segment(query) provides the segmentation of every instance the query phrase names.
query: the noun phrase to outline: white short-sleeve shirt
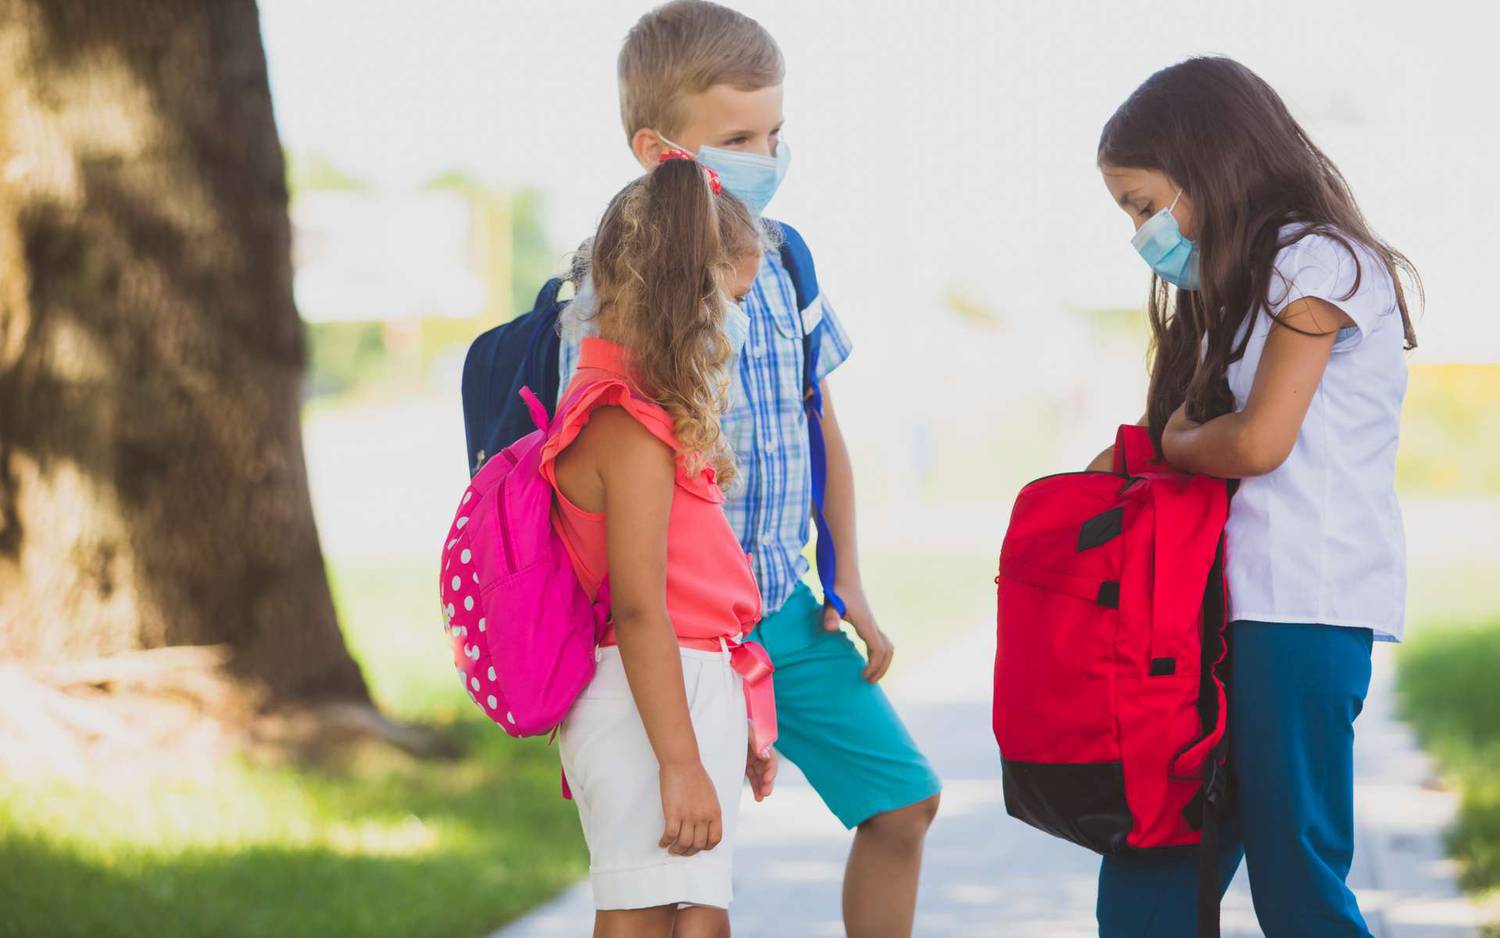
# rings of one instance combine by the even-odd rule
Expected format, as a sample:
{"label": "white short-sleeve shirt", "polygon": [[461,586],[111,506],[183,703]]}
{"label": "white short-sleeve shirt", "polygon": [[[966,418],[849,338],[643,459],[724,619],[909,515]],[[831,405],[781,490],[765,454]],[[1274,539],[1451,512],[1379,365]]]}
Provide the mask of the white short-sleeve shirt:
{"label": "white short-sleeve shirt", "polygon": [[[1391,276],[1377,256],[1351,239],[1354,255],[1335,238],[1310,233],[1277,253],[1269,294],[1273,314],[1304,296],[1324,300],[1346,313],[1355,325],[1341,331],[1289,457],[1270,474],[1243,480],[1232,501],[1227,529],[1227,568],[1232,619],[1370,628],[1378,640],[1400,641],[1404,624],[1406,573],[1404,529],[1395,489],[1395,469],[1401,407],[1407,383],[1403,325]],[[1263,309],[1246,324],[1251,334],[1243,358],[1228,365],[1227,377],[1239,410],[1244,408],[1273,322]],[[1283,243],[1299,229],[1285,228]]]}

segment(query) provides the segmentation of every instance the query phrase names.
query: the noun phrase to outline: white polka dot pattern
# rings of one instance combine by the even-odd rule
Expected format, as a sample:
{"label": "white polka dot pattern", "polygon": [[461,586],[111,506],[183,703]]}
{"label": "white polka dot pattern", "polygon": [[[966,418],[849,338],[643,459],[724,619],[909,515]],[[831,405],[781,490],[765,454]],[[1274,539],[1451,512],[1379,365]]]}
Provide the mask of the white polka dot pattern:
{"label": "white polka dot pattern", "polygon": [[[594,605],[573,574],[566,549],[551,528],[552,489],[541,471],[538,453],[546,434],[532,433],[484,462],[460,497],[439,560],[440,616],[464,693],[511,736],[541,735],[553,729],[594,672],[594,655],[589,626],[598,626]],[[546,409],[533,396],[523,395],[539,426],[547,425]]]}
{"label": "white polka dot pattern", "polygon": [[[483,498],[477,498],[474,488],[465,491],[461,505],[443,548],[440,581],[440,610],[445,631],[453,647],[455,668],[467,696],[483,709],[508,732],[515,734],[513,712],[509,706],[487,643],[487,623],[480,600],[480,591],[484,583],[480,558],[472,547],[471,535],[475,532],[478,515],[485,511]],[[500,714],[511,715],[511,719],[502,722]]]}

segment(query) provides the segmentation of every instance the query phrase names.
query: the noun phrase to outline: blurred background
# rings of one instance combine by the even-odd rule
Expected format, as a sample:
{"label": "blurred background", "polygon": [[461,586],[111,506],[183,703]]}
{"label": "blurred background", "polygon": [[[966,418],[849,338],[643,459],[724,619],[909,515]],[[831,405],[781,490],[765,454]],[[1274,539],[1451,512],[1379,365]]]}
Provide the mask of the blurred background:
{"label": "blurred background", "polygon": [[[1194,53],[1228,53],[1265,76],[1347,177],[1375,229],[1417,263],[1428,290],[1411,367],[1399,471],[1410,553],[1410,643],[1398,653],[1402,704],[1464,805],[1449,840],[1464,886],[1482,900],[1500,881],[1500,602],[1491,591],[1500,565],[1500,318],[1488,276],[1500,248],[1500,124],[1494,104],[1493,14],[1459,2],[1051,3],[734,1],[775,35],[787,59],[786,112],[792,169],[768,214],[795,222],[817,254],[820,279],[855,339],[855,355],[832,379],[856,467],[865,580],[882,624],[898,644],[897,681],[946,645],[992,622],[994,563],[1012,498],[1028,478],[1082,466],[1143,410],[1148,276],[1093,164],[1098,131],[1113,109],[1152,71]],[[571,807],[555,797],[555,757],[542,741],[520,746],[493,734],[453,682],[433,603],[437,552],[467,476],[457,384],[469,340],[530,307],[535,292],[592,230],[608,198],[637,172],[619,121],[613,62],[621,39],[647,3],[345,0],[260,0],[259,21],[290,194],[292,286],[308,345],[299,403],[308,488],[342,634],[385,718],[435,729],[464,753],[433,760],[418,747],[358,746],[321,760],[237,757],[191,774],[145,770],[122,780],[93,769],[68,781],[0,776],[0,934],[484,934],[556,892],[587,866]]]}

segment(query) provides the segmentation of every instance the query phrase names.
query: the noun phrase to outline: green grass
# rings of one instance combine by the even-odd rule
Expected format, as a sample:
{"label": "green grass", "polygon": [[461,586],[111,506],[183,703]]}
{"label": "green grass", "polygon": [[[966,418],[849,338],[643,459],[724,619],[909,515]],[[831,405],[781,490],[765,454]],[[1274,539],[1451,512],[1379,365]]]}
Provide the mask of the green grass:
{"label": "green grass", "polygon": [[[26,785],[0,780],[0,936],[363,936],[482,935],[517,916],[585,873],[587,860],[573,807],[558,796],[557,756],[542,740],[511,741],[485,721],[456,685],[436,618],[434,573],[418,562],[335,569],[331,576],[345,634],[382,709],[393,716],[435,724],[464,741],[468,754],[462,760],[424,762],[385,752],[363,752],[334,769],[225,765],[210,778],[101,779],[90,786]],[[898,668],[911,666],[949,635],[989,618],[992,557],[912,548],[868,551],[864,561],[867,590],[884,627],[898,642]]]}
{"label": "green grass", "polygon": [[1412,365],[1407,397],[1403,409],[1402,436],[1398,462],[1398,480],[1404,492],[1492,497],[1500,490],[1500,392],[1500,364],[1460,364]]}
{"label": "green grass", "polygon": [[436,724],[463,741],[468,755],[457,761],[419,761],[388,753],[366,753],[339,769],[298,769],[229,764],[209,778],[139,781],[106,778],[86,787],[0,783],[0,935],[181,936],[478,936],[517,916],[583,873],[587,866],[574,808],[559,797],[557,759],[542,740],[513,742],[488,723],[462,694],[453,678],[435,616],[433,578],[422,568],[396,567],[341,570],[335,578],[345,632],[386,712]]}
{"label": "green grass", "polygon": [[1398,690],[1403,716],[1413,724],[1427,749],[1436,756],[1449,779],[1462,792],[1459,820],[1449,835],[1450,850],[1463,866],[1462,884],[1476,894],[1500,889],[1500,694],[1495,686],[1500,679],[1500,620],[1478,625],[1439,627],[1419,632],[1402,651],[1399,661]]}
{"label": "green grass", "polygon": [[862,578],[872,608],[883,630],[891,637],[897,648],[892,671],[893,676],[915,665],[951,637],[977,626],[993,626],[995,597],[993,581],[998,563],[999,537],[993,554],[971,551],[912,548],[864,549],[861,556]]}

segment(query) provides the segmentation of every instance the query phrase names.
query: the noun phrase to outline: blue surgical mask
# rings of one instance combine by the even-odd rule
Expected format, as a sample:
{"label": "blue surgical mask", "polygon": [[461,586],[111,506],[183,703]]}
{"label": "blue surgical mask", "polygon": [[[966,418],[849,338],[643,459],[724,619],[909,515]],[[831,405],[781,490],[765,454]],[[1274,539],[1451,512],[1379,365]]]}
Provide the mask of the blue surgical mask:
{"label": "blue surgical mask", "polygon": [[1200,286],[1200,256],[1196,245],[1184,236],[1172,211],[1183,193],[1180,189],[1172,204],[1156,214],[1142,225],[1131,240],[1133,246],[1156,274],[1169,283],[1186,290],[1197,290]]}
{"label": "blue surgical mask", "polygon": [[731,347],[731,361],[740,354],[747,341],[750,322],[749,317],[740,304],[726,299],[725,304],[724,334]]}
{"label": "blue surgical mask", "polygon": [[[788,169],[790,158],[790,150],[783,138],[777,140],[775,156],[764,156],[759,154],[702,145],[696,155],[697,161],[716,172],[724,186],[745,204],[752,214],[759,218],[774,196]],[[663,142],[679,149],[685,149],[662,137]]]}

